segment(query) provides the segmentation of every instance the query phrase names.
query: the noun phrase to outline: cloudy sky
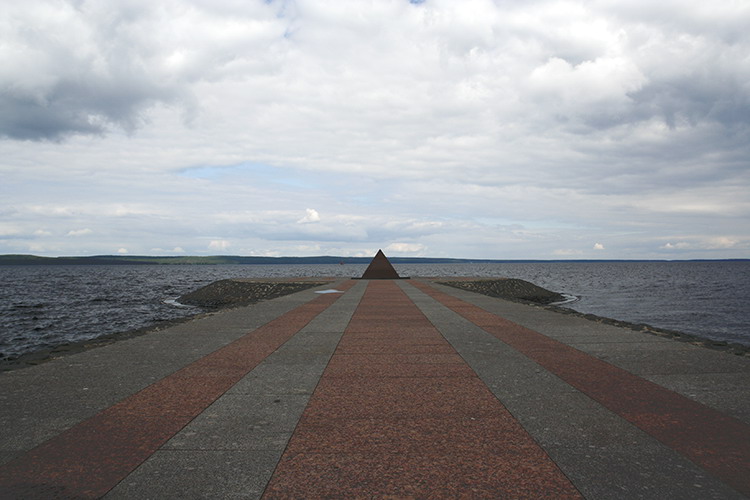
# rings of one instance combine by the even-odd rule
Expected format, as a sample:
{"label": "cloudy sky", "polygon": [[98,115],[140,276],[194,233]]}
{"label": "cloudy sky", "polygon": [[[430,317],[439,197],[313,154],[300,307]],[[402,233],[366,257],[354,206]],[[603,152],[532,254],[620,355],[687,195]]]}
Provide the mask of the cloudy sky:
{"label": "cloudy sky", "polygon": [[503,0],[271,0],[35,0],[3,3],[0,18],[0,252],[46,255],[132,254],[147,255],[371,255],[380,247],[389,255],[511,259],[608,258],[750,258],[750,14],[750,1],[634,0],[529,1]]}

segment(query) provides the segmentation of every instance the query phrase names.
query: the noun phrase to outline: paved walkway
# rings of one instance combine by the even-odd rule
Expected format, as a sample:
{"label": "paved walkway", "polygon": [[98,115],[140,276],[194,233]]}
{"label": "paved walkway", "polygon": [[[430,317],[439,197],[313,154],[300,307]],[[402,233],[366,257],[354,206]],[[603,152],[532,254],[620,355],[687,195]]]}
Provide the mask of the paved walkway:
{"label": "paved walkway", "polygon": [[[416,280],[344,281],[226,312],[0,376],[0,498],[545,498],[747,498],[750,488],[750,360],[662,338]],[[315,294],[333,288],[343,293]]]}

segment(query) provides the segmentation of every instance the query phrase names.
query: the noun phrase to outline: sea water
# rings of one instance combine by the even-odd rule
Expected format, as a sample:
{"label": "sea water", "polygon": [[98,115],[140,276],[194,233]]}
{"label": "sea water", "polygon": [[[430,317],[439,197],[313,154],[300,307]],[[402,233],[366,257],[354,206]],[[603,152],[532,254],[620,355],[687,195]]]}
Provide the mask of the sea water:
{"label": "sea water", "polygon": [[[228,278],[280,278],[310,276],[356,277],[362,274],[366,265],[305,265],[184,265],[0,266],[0,357],[9,358],[70,342],[76,342],[150,326],[161,321],[187,317],[202,312],[198,308],[182,306],[175,300],[180,296],[217,280]],[[579,262],[468,264],[414,264],[394,266],[402,276],[461,276],[521,278],[548,289],[574,297],[566,306],[581,312],[688,333],[710,339],[750,345],[750,309],[747,305],[750,294],[750,261],[713,261],[708,262]]]}

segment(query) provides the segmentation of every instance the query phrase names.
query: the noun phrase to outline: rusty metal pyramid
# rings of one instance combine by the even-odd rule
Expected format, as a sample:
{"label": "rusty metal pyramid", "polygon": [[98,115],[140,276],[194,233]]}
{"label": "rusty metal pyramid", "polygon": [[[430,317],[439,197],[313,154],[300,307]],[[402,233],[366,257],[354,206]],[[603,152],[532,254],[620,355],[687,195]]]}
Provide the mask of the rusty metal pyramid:
{"label": "rusty metal pyramid", "polygon": [[379,250],[363,274],[361,279],[400,279],[400,277],[388,259],[382,251],[383,250]]}

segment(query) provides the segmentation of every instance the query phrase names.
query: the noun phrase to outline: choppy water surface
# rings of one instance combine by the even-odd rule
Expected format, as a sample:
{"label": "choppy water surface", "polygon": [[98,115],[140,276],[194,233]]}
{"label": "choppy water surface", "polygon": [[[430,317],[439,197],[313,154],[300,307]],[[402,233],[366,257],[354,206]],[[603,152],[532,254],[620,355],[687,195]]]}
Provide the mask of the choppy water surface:
{"label": "choppy water surface", "polygon": [[[145,327],[159,321],[179,318],[199,313],[199,309],[175,305],[172,301],[183,294],[220,279],[233,278],[315,276],[360,276],[366,265],[304,265],[150,266],[0,266],[0,357],[11,357],[68,342],[87,340],[104,335]],[[750,288],[750,262],[626,262],[622,263],[557,263],[441,264],[395,265],[401,276],[464,276],[521,278],[551,290],[576,296],[578,300],[567,305],[578,311],[685,332],[714,339],[750,345],[750,309],[746,306]]]}

